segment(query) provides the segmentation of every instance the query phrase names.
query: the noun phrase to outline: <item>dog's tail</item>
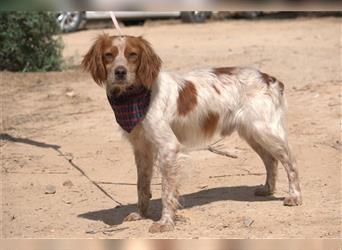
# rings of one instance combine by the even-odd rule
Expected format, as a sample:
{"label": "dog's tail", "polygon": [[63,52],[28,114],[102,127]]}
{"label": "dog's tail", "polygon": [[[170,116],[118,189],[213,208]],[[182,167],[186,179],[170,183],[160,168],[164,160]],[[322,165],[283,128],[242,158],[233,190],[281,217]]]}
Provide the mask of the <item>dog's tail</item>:
{"label": "dog's tail", "polygon": [[271,96],[275,97],[274,103],[279,105],[280,106],[284,109],[286,109],[287,106],[285,96],[285,87],[283,83],[274,77],[262,72],[260,72],[260,75],[263,82],[268,85],[268,89],[272,92],[273,95]]}
{"label": "dog's tail", "polygon": [[281,95],[285,94],[284,93],[284,88],[285,88],[283,83],[282,82],[278,80],[274,77],[262,72],[260,72],[261,77],[264,82],[269,86],[272,87],[272,85],[276,84],[279,92],[280,92]]}

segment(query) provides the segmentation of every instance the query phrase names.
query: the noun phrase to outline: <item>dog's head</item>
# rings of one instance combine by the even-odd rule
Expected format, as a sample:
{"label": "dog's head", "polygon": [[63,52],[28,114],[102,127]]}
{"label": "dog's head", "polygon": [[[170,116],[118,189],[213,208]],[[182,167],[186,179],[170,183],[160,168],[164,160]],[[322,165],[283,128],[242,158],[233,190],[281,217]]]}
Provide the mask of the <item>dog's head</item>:
{"label": "dog's head", "polygon": [[110,36],[107,34],[103,34],[97,38],[83,59],[82,64],[83,68],[87,71],[90,72],[93,78],[98,85],[105,85],[108,94],[114,93],[122,93],[135,85],[143,85],[147,88],[150,88],[155,81],[159,73],[161,65],[161,60],[146,40],[141,37],[125,36]]}

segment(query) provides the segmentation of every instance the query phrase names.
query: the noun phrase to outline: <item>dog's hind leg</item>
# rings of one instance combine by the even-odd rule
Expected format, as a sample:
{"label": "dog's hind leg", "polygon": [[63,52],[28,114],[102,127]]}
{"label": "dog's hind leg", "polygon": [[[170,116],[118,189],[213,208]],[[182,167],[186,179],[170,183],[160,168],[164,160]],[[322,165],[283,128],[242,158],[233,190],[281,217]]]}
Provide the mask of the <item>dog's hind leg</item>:
{"label": "dog's hind leg", "polygon": [[248,129],[250,133],[246,135],[245,131],[239,131],[240,136],[244,138],[260,156],[263,160],[265,164],[267,172],[267,178],[265,187],[256,191],[256,195],[266,195],[270,194],[274,191],[277,165],[277,159],[281,162],[287,173],[289,184],[289,196],[285,198],[284,205],[293,206],[302,204],[301,192],[299,182],[298,171],[296,167],[296,163],[289,146],[287,140],[276,134],[264,123],[264,127],[260,126],[264,122],[256,122]]}
{"label": "dog's hind leg", "polygon": [[273,156],[251,137],[250,138],[246,138],[247,143],[251,146],[254,151],[259,155],[263,162],[265,166],[267,175],[265,185],[256,189],[255,191],[255,195],[260,196],[266,196],[271,195],[275,192],[277,175],[278,171],[278,160],[275,158]]}
{"label": "dog's hind leg", "polygon": [[[259,95],[250,100],[236,115],[237,129],[240,136],[246,140],[261,157],[266,165],[267,175],[266,185],[264,190],[258,190],[256,194],[266,194],[274,192],[276,171],[276,160],[280,161],[284,167],[287,173],[289,184],[289,196],[285,198],[284,205],[292,206],[299,205],[302,203],[301,193],[297,168],[295,159],[288,144],[287,135],[284,125],[284,100],[282,96],[277,98],[273,93],[268,93],[268,95]],[[270,187],[270,191],[266,189]]]}

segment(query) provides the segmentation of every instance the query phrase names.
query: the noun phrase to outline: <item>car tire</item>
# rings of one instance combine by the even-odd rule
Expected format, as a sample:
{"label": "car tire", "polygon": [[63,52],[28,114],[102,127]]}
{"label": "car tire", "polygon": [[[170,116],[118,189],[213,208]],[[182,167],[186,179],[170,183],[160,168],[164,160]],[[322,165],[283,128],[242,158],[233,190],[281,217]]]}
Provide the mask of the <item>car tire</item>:
{"label": "car tire", "polygon": [[181,18],[183,22],[190,23],[202,23],[206,21],[211,15],[211,12],[205,11],[183,11],[185,12],[181,12]]}
{"label": "car tire", "polygon": [[76,11],[71,12],[69,11],[65,11],[67,12],[62,12],[58,13],[56,18],[57,20],[57,22],[60,27],[62,31],[67,33],[69,32],[73,32],[79,30],[83,25],[85,21],[85,14],[84,12]]}

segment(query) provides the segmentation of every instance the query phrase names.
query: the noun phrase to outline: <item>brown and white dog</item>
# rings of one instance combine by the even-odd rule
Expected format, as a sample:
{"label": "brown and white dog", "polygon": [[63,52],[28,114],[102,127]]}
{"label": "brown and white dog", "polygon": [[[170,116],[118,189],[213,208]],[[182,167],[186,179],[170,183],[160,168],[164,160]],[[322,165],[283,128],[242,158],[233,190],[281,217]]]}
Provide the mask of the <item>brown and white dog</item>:
{"label": "brown and white dog", "polygon": [[138,211],[127,216],[125,220],[137,220],[146,217],[151,196],[150,187],[154,161],[158,162],[162,178],[162,217],[158,222],[154,222],[149,229],[150,233],[168,231],[174,229],[175,215],[178,204],[178,184],[177,171],[179,167],[179,159],[184,146],[208,142],[214,138],[227,136],[236,131],[251,147],[261,158],[266,168],[267,176],[265,185],[255,190],[255,195],[266,196],[271,195],[275,192],[278,160],[282,163],[287,173],[289,184],[289,196],[284,199],[284,205],[292,206],[300,205],[302,201],[297,169],[294,157],[290,149],[284,124],[284,116],[286,105],[284,94],[284,85],[273,77],[252,68],[234,67],[210,68],[192,71],[182,76],[173,73],[163,72],[161,68],[161,60],[147,41],[140,37],[126,36],[111,36],[104,34],[99,36],[83,59],[82,65],[92,76],[96,83],[105,87],[107,96],[115,95],[119,96],[134,87],[144,86],[151,94],[149,106],[144,119],[138,123],[130,133],[123,131],[133,147],[138,175],[137,187],[138,191]]}

